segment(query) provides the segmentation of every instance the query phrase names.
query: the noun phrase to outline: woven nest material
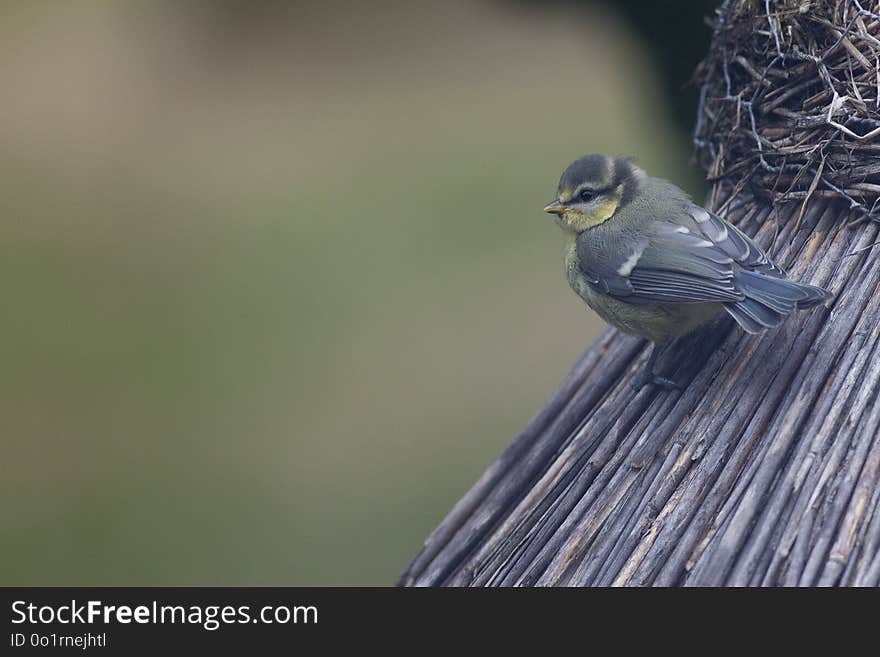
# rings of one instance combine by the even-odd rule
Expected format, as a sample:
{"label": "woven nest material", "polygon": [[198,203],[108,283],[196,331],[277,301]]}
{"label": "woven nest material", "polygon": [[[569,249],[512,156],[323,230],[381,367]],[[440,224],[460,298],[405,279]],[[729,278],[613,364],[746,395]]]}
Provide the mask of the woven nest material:
{"label": "woven nest material", "polygon": [[697,71],[697,80],[702,83],[698,119],[694,139],[698,158],[716,189],[726,186],[731,199],[744,190],[775,202],[801,202],[802,212],[811,196],[839,197],[849,203],[854,221],[880,220],[880,2],[841,0],[726,0],[718,12],[712,49]]}

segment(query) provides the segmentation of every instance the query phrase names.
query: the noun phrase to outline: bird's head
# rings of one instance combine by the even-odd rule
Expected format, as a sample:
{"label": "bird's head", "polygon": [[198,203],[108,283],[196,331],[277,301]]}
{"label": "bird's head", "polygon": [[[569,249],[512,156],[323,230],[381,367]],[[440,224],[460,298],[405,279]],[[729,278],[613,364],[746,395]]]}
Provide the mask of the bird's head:
{"label": "bird's head", "polygon": [[633,197],[644,174],[629,158],[592,154],[576,160],[565,170],[559,182],[556,199],[545,206],[543,210],[556,216],[556,222],[566,231],[579,233],[610,220],[620,208]]}

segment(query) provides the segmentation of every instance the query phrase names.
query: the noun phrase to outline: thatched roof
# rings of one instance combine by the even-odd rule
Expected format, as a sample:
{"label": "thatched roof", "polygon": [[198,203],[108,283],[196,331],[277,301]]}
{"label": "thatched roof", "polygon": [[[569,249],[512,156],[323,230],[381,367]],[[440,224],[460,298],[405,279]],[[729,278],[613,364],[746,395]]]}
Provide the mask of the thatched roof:
{"label": "thatched roof", "polygon": [[774,200],[803,202],[811,196],[839,197],[852,206],[851,218],[880,220],[877,210],[880,193],[880,15],[875,4],[853,0],[726,0],[718,12],[711,51],[696,73],[701,86],[701,101],[695,135],[698,157],[713,182]]}

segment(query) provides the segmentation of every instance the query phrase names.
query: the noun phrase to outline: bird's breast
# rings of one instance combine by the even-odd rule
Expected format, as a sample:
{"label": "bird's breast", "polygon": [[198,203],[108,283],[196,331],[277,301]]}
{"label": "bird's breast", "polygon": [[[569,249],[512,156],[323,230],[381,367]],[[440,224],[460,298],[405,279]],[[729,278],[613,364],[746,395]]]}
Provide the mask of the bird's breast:
{"label": "bird's breast", "polygon": [[587,284],[580,267],[580,261],[577,252],[577,240],[573,238],[567,241],[564,254],[564,264],[567,278],[570,285],[575,292],[582,298],[589,303],[586,295],[590,293],[589,287]]}

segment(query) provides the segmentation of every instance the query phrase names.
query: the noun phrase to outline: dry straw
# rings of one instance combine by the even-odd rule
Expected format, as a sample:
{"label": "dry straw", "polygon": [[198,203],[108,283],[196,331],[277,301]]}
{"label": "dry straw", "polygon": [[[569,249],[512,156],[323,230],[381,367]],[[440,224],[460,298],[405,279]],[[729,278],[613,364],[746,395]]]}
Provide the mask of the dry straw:
{"label": "dry straw", "polygon": [[775,202],[801,202],[801,211],[795,215],[799,224],[810,197],[842,198],[850,205],[852,221],[880,220],[880,8],[878,4],[855,0],[726,0],[718,12],[712,50],[697,70],[697,79],[702,82],[698,120],[694,137],[698,158],[714,184],[715,199],[743,190]]}

